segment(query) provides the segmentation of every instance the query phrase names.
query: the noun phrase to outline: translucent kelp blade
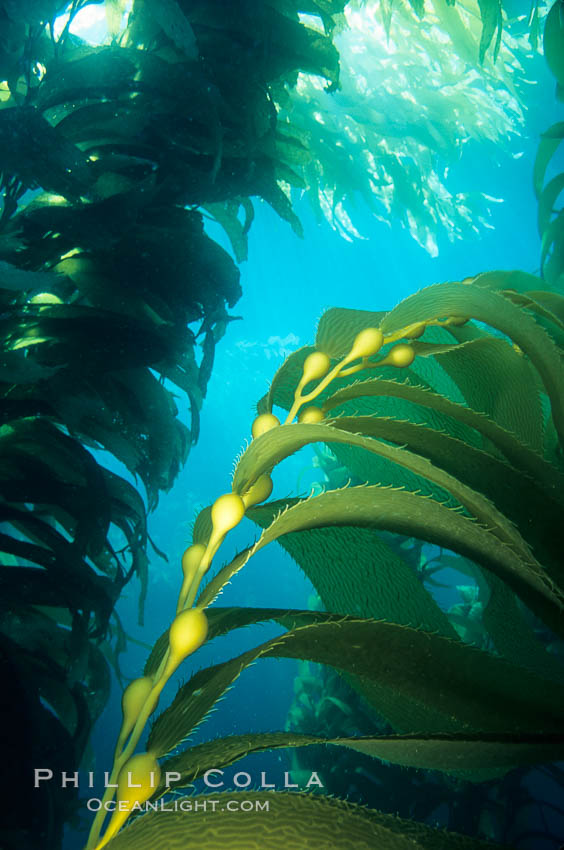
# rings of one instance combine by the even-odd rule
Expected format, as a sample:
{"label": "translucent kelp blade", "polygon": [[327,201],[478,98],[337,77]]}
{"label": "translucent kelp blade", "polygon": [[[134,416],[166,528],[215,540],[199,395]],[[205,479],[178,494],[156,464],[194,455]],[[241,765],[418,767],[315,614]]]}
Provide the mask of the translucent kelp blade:
{"label": "translucent kelp blade", "polygon": [[[521,529],[536,558],[548,568],[556,581],[560,580],[564,590],[564,572],[562,568],[560,527],[564,519],[564,486],[559,490],[546,490],[544,485],[516,470],[504,460],[455,438],[420,425],[377,417],[340,417],[335,423],[340,429],[395,443],[430,460],[434,467],[443,470],[459,482],[489,499],[503,515]],[[440,500],[440,493],[434,488],[428,488],[423,481],[419,487],[403,475],[404,470],[391,465],[383,469],[380,457],[367,456],[364,451],[344,445],[336,445],[335,452],[340,461],[358,478],[370,484],[390,484],[418,490]],[[460,488],[457,496],[464,504],[464,493]],[[555,472],[553,478],[563,478]],[[449,492],[454,493],[454,488],[448,487]],[[505,534],[502,539],[509,540]]]}
{"label": "translucent kelp blade", "polygon": [[[500,538],[514,547],[528,560],[532,558],[526,545],[517,531],[491,502],[459,480],[413,452],[390,446],[378,440],[342,430],[337,427],[339,420],[333,425],[313,424],[284,426],[270,431],[254,440],[242,456],[236,468],[233,480],[233,491],[241,494],[246,492],[253,482],[264,472],[270,472],[275,465],[304,446],[316,442],[324,442],[330,444],[343,444],[378,455],[441,488],[444,494],[449,494],[473,516],[493,530]],[[375,429],[379,420],[366,419],[365,425],[368,429],[373,421]],[[345,494],[350,491],[344,491],[343,507],[350,497]],[[351,514],[348,524],[358,525]],[[406,482],[400,479],[399,484],[403,486]],[[316,508],[307,508],[313,513]],[[362,425],[357,430],[362,431]]]}
{"label": "translucent kelp blade", "polygon": [[437,352],[436,361],[455,383],[469,407],[486,414],[499,425],[514,433],[519,439],[538,451],[542,450],[543,418],[537,373],[528,360],[507,341],[489,336]]}
{"label": "translucent kelp blade", "polygon": [[[289,847],[311,850],[330,847],[340,850],[466,850],[504,850],[500,846],[429,827],[332,798],[295,793],[246,792],[241,796],[255,806],[253,811],[247,811],[243,818],[238,807],[228,807],[227,802],[237,796],[231,792],[214,794],[217,804],[214,811],[204,808],[205,796],[177,799],[177,811],[150,813],[139,819],[110,842],[108,846],[112,850],[178,850],[194,845],[201,850],[216,850],[220,834],[221,844],[227,850],[285,850]],[[268,811],[257,809],[257,803],[270,807]],[[191,809],[189,816],[182,809],[183,804]]]}
{"label": "translucent kelp blade", "polygon": [[201,670],[180,688],[171,705],[155,721],[148,739],[148,749],[159,756],[169,753],[184,740],[246,668],[261,657],[290,657],[327,664],[354,676],[359,691],[397,732],[443,732],[480,731],[509,733],[526,732],[561,732],[561,710],[564,705],[564,686],[548,682],[537,675],[461,642],[412,628],[373,620],[346,618],[337,622],[317,623],[296,628],[226,662]]}
{"label": "translucent kelp blade", "polygon": [[[488,597],[483,609],[482,622],[497,652],[513,663],[523,666],[547,678],[562,682],[564,678],[564,664],[561,658],[550,650],[539,637],[530,618],[526,615],[516,596],[507,585],[490,571],[482,570],[481,575],[488,588]],[[459,565],[453,564],[455,569]]]}
{"label": "translucent kelp blade", "polygon": [[[208,640],[225,634],[234,629],[256,624],[270,620],[275,620],[288,629],[314,622],[323,622],[342,619],[342,613],[331,613],[298,609],[254,608],[231,607],[225,608],[215,607],[207,609],[206,613],[209,625]],[[153,676],[156,672],[168,646],[168,628],[156,641],[144,667],[144,676]]]}
{"label": "translucent kelp blade", "polygon": [[[446,771],[465,771],[465,777],[480,781],[481,776],[492,771],[497,775],[519,766],[538,764],[562,758],[564,754],[564,735],[513,735],[491,734],[410,735],[352,738],[328,738],[284,732],[267,732],[223,737],[197,745],[165,761],[162,766],[163,772],[179,773],[178,785],[187,785],[203,775],[207,770],[225,767],[253,753],[274,749],[324,744],[346,747],[370,756],[407,767]],[[156,792],[157,797],[164,792],[166,786],[162,782]]]}
{"label": "translucent kelp blade", "polygon": [[[527,548],[509,523],[504,529],[502,519],[494,523],[500,534],[515,535],[514,540],[504,539],[458,511],[433,500],[407,491],[375,486],[366,486],[328,492],[307,501],[281,501],[253,510],[251,516],[256,518],[263,514],[272,517],[277,510],[281,511],[253,548],[220,570],[205,588],[199,600],[200,605],[209,605],[234,573],[241,569],[255,552],[282,535],[307,529],[331,526],[351,526],[380,528],[424,540],[464,555],[500,577],[559,635],[562,631],[562,594],[542,568],[527,553]],[[483,497],[475,494],[479,501],[489,504]],[[491,518],[496,513],[492,505]]]}
{"label": "translucent kelp blade", "polygon": [[316,349],[325,353],[332,358],[340,358],[345,356],[351,348],[356,335],[365,328],[380,326],[382,320],[386,313],[381,311],[377,312],[344,308],[331,308],[322,315],[318,325],[316,337]]}
{"label": "translucent kelp blade", "polygon": [[326,400],[323,408],[326,413],[336,409],[346,410],[345,404],[366,397],[390,396],[400,398],[415,405],[419,405],[447,416],[477,431],[503,453],[513,466],[522,470],[541,483],[558,498],[558,493],[564,493],[564,476],[548,462],[536,451],[520,441],[515,435],[495,422],[487,415],[444,397],[424,387],[377,378],[358,382],[337,392]]}
{"label": "translucent kelp blade", "polygon": [[534,189],[538,200],[541,194],[547,168],[551,160],[564,138],[564,122],[557,122],[541,134],[541,140],[538,147],[534,165],[533,178]]}
{"label": "translucent kelp blade", "polygon": [[384,333],[391,333],[415,322],[422,322],[447,316],[461,316],[482,321],[506,335],[529,357],[539,373],[550,400],[555,427],[564,441],[564,395],[561,390],[564,385],[564,368],[559,351],[547,333],[524,311],[512,304],[501,295],[470,284],[447,283],[428,287],[404,300],[384,318],[381,327]]}

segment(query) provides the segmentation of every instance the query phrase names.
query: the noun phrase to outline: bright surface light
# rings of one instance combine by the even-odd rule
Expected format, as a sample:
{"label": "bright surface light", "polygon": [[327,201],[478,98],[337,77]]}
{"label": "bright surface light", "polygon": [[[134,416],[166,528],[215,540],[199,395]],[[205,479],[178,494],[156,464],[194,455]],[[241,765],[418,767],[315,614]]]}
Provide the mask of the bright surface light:
{"label": "bright surface light", "polygon": [[[102,45],[111,43],[111,38],[108,28],[108,24],[105,3],[87,5],[74,16],[69,32],[92,45]],[[68,21],[70,14],[66,13],[58,17],[55,22],[54,31],[55,38],[59,39]],[[123,12],[121,26],[121,30],[125,29],[132,4],[132,0],[127,0],[122,4]]]}

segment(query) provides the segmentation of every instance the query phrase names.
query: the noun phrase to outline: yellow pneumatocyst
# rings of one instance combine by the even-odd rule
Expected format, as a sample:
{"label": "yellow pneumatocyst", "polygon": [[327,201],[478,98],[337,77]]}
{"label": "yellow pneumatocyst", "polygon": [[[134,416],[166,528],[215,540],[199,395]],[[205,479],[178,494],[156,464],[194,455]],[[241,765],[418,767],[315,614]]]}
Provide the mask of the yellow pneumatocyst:
{"label": "yellow pneumatocyst", "polygon": [[183,554],[181,563],[185,581],[191,581],[195,574],[199,566],[206,549],[204,545],[199,542],[188,547]]}
{"label": "yellow pneumatocyst", "polygon": [[353,345],[349,353],[349,358],[352,359],[369,357],[377,353],[383,345],[383,332],[376,328],[366,328],[357,335],[354,340]]}
{"label": "yellow pneumatocyst", "polygon": [[128,818],[135,804],[143,804],[152,796],[159,784],[161,776],[161,769],[154,754],[149,752],[134,755],[125,763],[118,774],[117,789],[117,798],[118,804],[112,814],[110,822],[102,840],[96,845],[95,850],[101,850],[116,835]]}
{"label": "yellow pneumatocyst", "polygon": [[305,359],[303,366],[302,379],[303,386],[313,380],[317,380],[324,377],[330,369],[330,359],[324,352],[314,352]]}
{"label": "yellow pneumatocyst", "polygon": [[205,642],[208,631],[208,620],[202,608],[188,608],[176,616],[169,629],[170,661],[176,666],[189,655],[196,651]]}
{"label": "yellow pneumatocyst", "polygon": [[255,439],[270,430],[281,425],[279,420],[273,413],[264,413],[255,418],[252,425],[252,437]]}
{"label": "yellow pneumatocyst", "polygon": [[400,344],[391,348],[386,358],[386,360],[389,364],[399,368],[406,368],[413,363],[415,356],[414,348],[407,344]]}
{"label": "yellow pneumatocyst", "polygon": [[313,424],[321,422],[324,418],[324,412],[318,407],[310,406],[303,409],[298,417],[298,423],[303,424]]}
{"label": "yellow pneumatocyst", "polygon": [[136,802],[143,803],[151,797],[159,783],[161,775],[161,768],[154,754],[150,752],[136,754],[131,757],[119,771],[117,783],[117,799],[132,805]]}
{"label": "yellow pneumatocyst", "polygon": [[243,495],[242,499],[246,509],[247,508],[265,501],[271,494],[273,487],[273,483],[269,474],[263,473]]}
{"label": "yellow pneumatocyst", "polygon": [[35,295],[31,298],[29,303],[36,305],[58,305],[63,304],[62,299],[53,293],[49,292],[43,292]]}
{"label": "yellow pneumatocyst", "polygon": [[214,503],[211,510],[211,515],[214,536],[220,535],[223,536],[234,527],[243,519],[245,511],[245,506],[241,497],[235,493],[228,493],[219,497]]}
{"label": "yellow pneumatocyst", "polygon": [[153,686],[153,681],[151,677],[145,676],[134,680],[127,686],[122,696],[122,709],[124,721],[124,725],[129,728],[132,728],[148,698]]}

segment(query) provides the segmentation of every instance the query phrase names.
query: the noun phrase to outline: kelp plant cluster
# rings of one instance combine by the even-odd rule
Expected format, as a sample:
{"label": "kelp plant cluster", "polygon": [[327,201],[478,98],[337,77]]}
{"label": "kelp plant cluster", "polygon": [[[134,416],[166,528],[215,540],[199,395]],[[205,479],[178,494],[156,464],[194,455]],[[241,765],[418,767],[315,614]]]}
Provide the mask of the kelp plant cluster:
{"label": "kelp plant cluster", "polygon": [[[541,270],[548,285],[560,291],[564,290],[564,207],[561,206],[564,189],[564,171],[556,171],[557,154],[564,138],[564,121],[559,121],[546,130],[542,135],[535,162],[533,179],[535,192],[538,202],[538,230],[542,241]],[[564,102],[564,10],[561,2],[555,2],[547,17],[543,41],[545,56],[550,70],[556,81],[556,98]]]}
{"label": "kelp plant cluster", "polygon": [[302,73],[297,86],[281,98],[282,116],[307,145],[311,157],[294,165],[314,211],[347,240],[365,235],[366,212],[389,224],[400,225],[431,255],[438,255],[441,237],[452,240],[473,238],[490,225],[491,207],[502,199],[492,197],[492,188],[473,170],[476,180],[470,187],[456,168],[459,161],[465,162],[476,142],[493,160],[502,163],[522,153],[518,136],[522,132],[531,92],[531,61],[539,47],[538,33],[547,11],[545,3],[534,3],[529,19],[505,13],[502,2],[481,0],[453,4],[440,0],[392,2],[386,0],[350,0],[345,9],[346,22],[334,37],[341,59],[340,91],[329,95],[318,78]]}
{"label": "kelp plant cluster", "polygon": [[[253,215],[252,197],[263,199],[293,223],[290,204],[277,182],[290,141],[280,133],[271,89],[293,83],[300,71],[320,74],[329,86],[338,82],[338,54],[329,37],[333,14],[343,9],[341,0],[305,3],[309,12],[321,16],[328,35],[311,30],[299,21],[300,2],[182,2],[51,0],[1,0],[0,7],[0,349],[2,416],[0,424],[2,550],[0,651],[3,673],[5,753],[20,772],[12,776],[0,844],[52,848],[60,845],[63,820],[73,813],[72,795],[54,787],[37,791],[32,816],[21,792],[32,764],[71,770],[78,768],[93,724],[103,708],[109,689],[108,657],[113,661],[125,638],[112,611],[125,583],[136,573],[141,582],[140,616],[147,582],[147,514],[170,487],[198,435],[199,412],[213,364],[215,346],[231,318],[227,312],[240,297],[239,272],[229,254],[203,232],[205,215],[225,226],[241,261]],[[80,37],[80,21],[94,10],[106,14],[106,36],[94,44]]]}
{"label": "kelp plant cluster", "polygon": [[[96,816],[87,846],[90,850],[184,846],[215,847],[218,830],[227,846],[361,848],[478,847],[480,842],[331,798],[299,792],[245,792],[245,799],[270,801],[269,815],[258,812],[238,817],[219,806],[212,816],[193,807],[186,818],[175,795],[176,811],[149,811],[120,831],[128,816],[171,791],[257,750],[318,744],[345,748],[399,765],[441,771],[476,782],[501,776],[513,769],[563,757],[564,658],[550,651],[549,635],[564,636],[564,585],[560,535],[564,506],[564,467],[561,450],[564,433],[564,297],[543,291],[540,279],[521,272],[494,272],[422,289],[387,313],[332,308],[321,317],[314,346],[295,351],[279,369],[252,425],[252,440],[237,461],[230,490],[200,513],[182,563],[183,576],[174,620],[155,644],[142,674],[123,693],[123,720],[111,779],[119,802],[104,832],[104,814]],[[317,731],[234,734],[189,747],[186,740],[245,668],[265,657],[288,657],[330,665],[340,672],[379,720],[369,736],[322,737]],[[482,615],[490,650],[465,642],[398,549],[388,544],[385,531],[437,545],[471,561],[490,592]],[[324,611],[210,607],[230,580],[260,549],[277,540],[301,566],[321,598]],[[322,442],[363,482],[309,497],[270,501],[273,468],[301,447]],[[269,619],[281,624],[285,633],[224,662],[198,670],[180,689],[171,704],[155,718],[143,752],[134,753],[165,684],[178,666],[206,640]],[[246,515],[264,529],[258,540],[204,581],[223,539]]]}

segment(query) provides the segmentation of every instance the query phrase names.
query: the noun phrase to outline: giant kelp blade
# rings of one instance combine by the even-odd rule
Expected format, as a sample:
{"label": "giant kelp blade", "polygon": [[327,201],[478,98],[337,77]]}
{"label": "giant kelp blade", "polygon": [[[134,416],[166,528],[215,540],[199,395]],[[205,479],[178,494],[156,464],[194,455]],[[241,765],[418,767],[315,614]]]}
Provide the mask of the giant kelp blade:
{"label": "giant kelp blade", "polygon": [[541,236],[548,230],[557,201],[560,195],[564,190],[564,172],[561,172],[551,179],[542,190],[539,200],[538,211],[538,231]]}
{"label": "giant kelp blade", "polygon": [[[246,792],[242,796],[255,806],[242,817],[239,808],[230,811],[226,801],[237,797],[231,792],[212,795],[218,802],[215,812],[203,805],[207,797],[180,798],[176,812],[153,812],[137,820],[109,843],[111,850],[179,850],[193,845],[203,850],[215,850],[220,845],[228,850],[285,850],[289,847],[310,850],[329,848],[336,850],[464,850],[490,850],[501,847],[453,833],[448,833],[332,798],[296,793]],[[189,815],[182,807],[183,802],[189,809]]]}
{"label": "giant kelp blade", "polygon": [[458,734],[446,735],[418,735],[390,736],[368,739],[347,739],[328,742],[356,750],[362,753],[404,766],[445,771],[462,771],[471,779],[471,772],[477,771],[473,778],[480,780],[480,772],[484,770],[484,779],[489,771],[507,771],[519,766],[539,764],[562,759],[564,752],[564,736],[556,734],[504,735],[482,733],[473,735]]}
{"label": "giant kelp blade", "polygon": [[503,291],[504,296],[534,314],[537,320],[549,334],[554,341],[559,347],[564,348],[564,313],[562,308],[564,304],[564,298],[557,293],[545,293],[541,291],[531,291],[523,294],[510,291]]}
{"label": "giant kelp blade", "polygon": [[547,682],[539,676],[459,641],[400,625],[365,619],[346,618],[336,622],[316,623],[295,628],[237,657],[197,672],[178,692],[170,707],[159,716],[152,727],[147,746],[159,756],[169,753],[201,722],[216,702],[248,666],[262,657],[290,657],[327,664],[356,677],[358,690],[398,732],[441,732],[480,731],[510,733],[537,731],[559,732],[564,701],[564,686]]}
{"label": "giant kelp blade", "polygon": [[[455,631],[448,618],[440,609],[417,576],[416,570],[385,543],[375,530],[350,527],[313,529],[279,537],[280,544],[298,564],[315,587],[326,609],[350,615],[358,615],[407,625],[448,636],[455,636]],[[483,623],[498,652],[512,662],[526,667],[550,679],[561,681],[564,676],[564,667],[557,656],[547,652],[522,611],[517,598],[508,586],[490,571],[469,564],[471,579],[477,578],[487,602],[484,609]],[[463,558],[442,555],[438,566],[462,571],[466,563]],[[272,520],[265,507],[252,518],[265,528]],[[351,569],[351,552],[355,553],[356,569]],[[211,616],[217,609],[211,608],[207,610]]]}
{"label": "giant kelp blade", "polygon": [[540,482],[557,497],[559,493],[564,493],[564,478],[560,472],[536,451],[521,441],[512,433],[482,412],[473,410],[465,405],[451,400],[424,387],[377,378],[357,382],[336,392],[325,401],[323,408],[326,413],[362,398],[376,398],[380,396],[395,397],[419,406],[435,411],[459,422],[477,431],[503,453],[513,466],[524,471]]}
{"label": "giant kelp blade", "polygon": [[564,122],[557,122],[541,134],[541,140],[538,147],[534,165],[533,178],[533,183],[537,200],[539,200],[542,189],[547,168],[552,158],[556,152],[564,137]]}
{"label": "giant kelp blade", "polygon": [[[495,534],[472,519],[441,503],[408,491],[376,486],[366,486],[328,492],[307,501],[284,501],[253,510],[249,515],[258,517],[262,511],[267,517],[277,510],[281,511],[253,548],[221,569],[205,588],[198,603],[205,606],[212,602],[232,575],[242,568],[254,553],[283,535],[308,529],[332,526],[350,526],[378,528],[422,539],[464,555],[505,580],[547,624],[559,634],[562,630],[562,594],[532,557],[522,539],[493,507],[483,515],[492,517],[496,530]],[[476,493],[474,498],[486,507],[492,504]]]}
{"label": "giant kelp blade", "polygon": [[24,185],[33,188],[40,186],[58,193],[66,197],[77,199],[87,191],[94,180],[89,161],[81,151],[52,126],[35,107],[19,106],[0,110],[0,159],[3,170],[18,177]]}
{"label": "giant kelp blade", "polygon": [[479,59],[480,63],[484,63],[485,55],[497,30],[496,40],[494,45],[493,56],[495,62],[500,48],[503,22],[502,17],[502,0],[479,0],[479,5],[482,23],[482,31],[479,49]]}
{"label": "giant kelp blade", "polygon": [[471,284],[445,283],[428,287],[405,299],[384,318],[381,328],[384,333],[397,331],[412,323],[438,319],[445,316],[460,316],[479,320],[500,331],[507,336],[527,354],[538,371],[550,400],[554,424],[562,440],[564,440],[564,395],[561,390],[564,385],[564,366],[558,349],[548,334],[524,311],[512,304],[502,295]]}
{"label": "giant kelp blade", "polygon": [[[274,429],[254,440],[242,456],[234,472],[233,487],[235,492],[244,493],[259,475],[270,470],[283,459],[305,445],[315,442],[324,442],[337,445],[341,444],[370,452],[404,468],[409,472],[426,479],[446,493],[450,493],[471,515],[490,528],[499,539],[509,544],[529,564],[533,560],[528,548],[517,531],[488,499],[419,455],[386,445],[384,442],[348,432],[330,425],[316,424],[297,424]],[[321,518],[320,510],[326,501],[335,497],[324,493],[320,498],[300,508],[304,516]],[[359,487],[340,492],[342,508],[346,511],[356,498],[352,493],[358,493],[359,503],[369,498]],[[363,521],[357,522],[351,513],[348,523],[332,520],[324,524],[353,525],[364,525]],[[380,421],[367,418],[362,420],[367,428],[372,424],[375,428]],[[390,500],[397,498],[392,491],[388,491]],[[324,523],[317,521],[312,525],[319,527]],[[384,492],[381,488],[378,492],[380,498]],[[436,503],[430,510],[441,507]],[[439,439],[431,431],[432,439]],[[376,497],[376,490],[371,491]]]}
{"label": "giant kelp blade", "polygon": [[455,383],[470,408],[486,414],[501,426],[515,434],[517,438],[538,451],[542,451],[543,415],[537,373],[528,360],[507,341],[490,336],[473,340],[436,353],[436,361]]}
{"label": "giant kelp blade", "polygon": [[546,60],[551,71],[561,86],[564,85],[564,26],[562,22],[562,11],[560,2],[557,0],[552,5],[545,22],[543,44]]}
{"label": "giant kelp blade", "polygon": [[[326,610],[354,616],[370,617],[422,629],[450,637],[456,637],[455,631],[418,576],[416,570],[373,529],[349,527],[311,529],[279,537],[279,543],[300,566],[317,591]],[[271,522],[272,517],[265,511],[252,517],[263,527]],[[354,566],[350,561],[354,551]]]}
{"label": "giant kelp blade", "polygon": [[[206,612],[209,627],[207,641],[236,629],[270,620],[276,621],[288,629],[314,622],[324,622],[342,619],[342,614],[298,609],[261,608],[243,607],[231,607],[227,608],[216,607],[208,608]],[[151,676],[155,674],[168,646],[168,628],[157,640],[153,646],[144,668],[144,675]]]}
{"label": "giant kelp blade", "polygon": [[[227,736],[196,745],[166,760],[162,765],[163,772],[174,772],[180,774],[177,785],[186,785],[201,777],[208,770],[225,767],[253,753],[267,750],[325,744],[349,748],[370,756],[403,766],[444,771],[464,771],[466,777],[477,781],[494,771],[505,771],[528,764],[534,765],[561,759],[564,755],[564,735],[507,735],[497,734],[405,735],[352,738],[330,738],[287,732],[268,732]],[[155,794],[163,794],[166,788],[162,782]]]}
{"label": "giant kelp blade", "polygon": [[[504,294],[509,290],[524,293],[542,286],[542,279],[536,275],[519,270],[494,270],[480,273],[474,277],[470,278],[465,285],[469,282],[473,285],[493,291],[500,291]],[[449,327],[449,332],[456,331],[456,328]]]}
{"label": "giant kelp blade", "polygon": [[[497,652],[510,661],[531,670],[548,679],[564,681],[564,665],[558,655],[547,650],[547,646],[540,638],[533,625],[516,596],[506,584],[490,572],[482,571],[481,575],[487,587],[487,601],[483,609],[482,622]],[[459,566],[453,563],[455,569]]]}
{"label": "giant kelp blade", "polygon": [[[564,495],[564,488],[547,491],[543,485],[516,470],[502,459],[448,435],[420,425],[381,417],[339,417],[336,423],[341,429],[397,444],[430,460],[434,467],[444,470],[448,475],[489,499],[503,515],[521,529],[537,560],[544,564],[564,587],[561,558],[561,543],[557,530],[564,519],[564,507],[561,500]],[[353,474],[369,483],[385,483],[379,458],[366,457],[365,453],[339,444],[335,449],[336,454]],[[400,470],[391,469],[391,482],[397,486],[403,483]],[[456,486],[447,488],[466,506],[463,488],[456,492]],[[475,508],[473,513],[483,521],[486,515]],[[502,530],[501,537],[511,543],[511,538]],[[555,472],[554,479],[562,478]]]}
{"label": "giant kelp blade", "polygon": [[376,312],[343,308],[331,308],[322,315],[317,329],[316,340],[316,349],[325,353],[332,358],[343,358],[351,348],[355,337],[358,333],[366,328],[379,327],[386,312]]}

